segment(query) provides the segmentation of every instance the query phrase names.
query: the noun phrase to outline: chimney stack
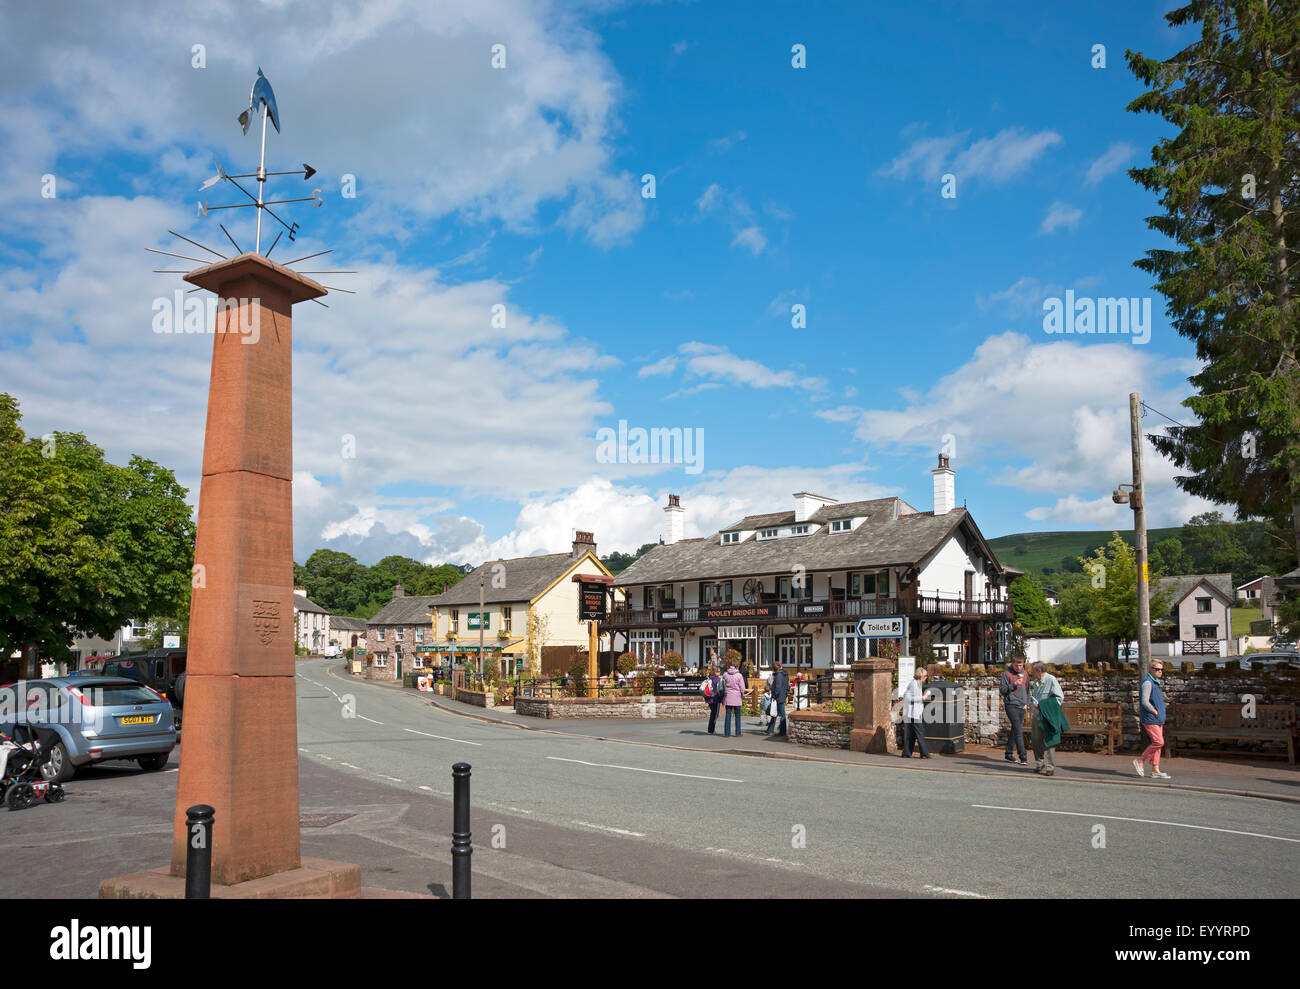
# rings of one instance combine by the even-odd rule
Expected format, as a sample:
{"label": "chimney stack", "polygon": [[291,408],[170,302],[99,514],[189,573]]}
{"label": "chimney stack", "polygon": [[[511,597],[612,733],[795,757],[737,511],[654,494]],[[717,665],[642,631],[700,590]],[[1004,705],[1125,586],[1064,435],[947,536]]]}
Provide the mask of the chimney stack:
{"label": "chimney stack", "polygon": [[664,508],[665,516],[662,544],[670,545],[682,539],[684,535],[684,510],[680,504],[680,496],[676,494],[668,494],[668,505]]}
{"label": "chimney stack", "polygon": [[405,597],[404,589],[402,584],[400,581],[393,587],[393,599],[396,600]]}
{"label": "chimney stack", "polygon": [[934,478],[933,486],[934,494],[934,508],[933,513],[936,517],[948,514],[955,508],[955,473],[949,466],[949,458],[947,454],[940,453],[938,459],[938,467],[932,470]]}
{"label": "chimney stack", "polygon": [[593,533],[584,531],[575,531],[574,538],[572,544],[572,558],[579,558],[589,552],[596,555],[596,545]]}
{"label": "chimney stack", "polygon": [[807,492],[798,492],[794,494],[795,504],[795,522],[800,523],[805,522],[814,514],[822,508],[837,503],[837,499],[827,497]]}

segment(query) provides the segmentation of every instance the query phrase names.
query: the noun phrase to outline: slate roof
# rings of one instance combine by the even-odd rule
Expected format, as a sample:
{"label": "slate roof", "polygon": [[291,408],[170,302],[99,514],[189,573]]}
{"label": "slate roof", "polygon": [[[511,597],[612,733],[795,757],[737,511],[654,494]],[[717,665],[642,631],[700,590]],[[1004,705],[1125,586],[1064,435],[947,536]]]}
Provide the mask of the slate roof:
{"label": "slate roof", "polygon": [[359,631],[366,631],[368,622],[364,619],[345,616],[330,616],[330,623],[331,627],[336,630]]}
{"label": "slate roof", "polygon": [[430,609],[437,596],[431,595],[417,595],[396,598],[383,608],[369,620],[368,625],[423,624],[428,625],[430,621]]}
{"label": "slate roof", "polygon": [[[862,501],[825,505],[810,515],[806,521],[814,525],[823,525],[832,520],[847,518],[877,515],[882,512],[893,513],[896,507],[899,514],[915,514],[917,510],[896,496]],[[795,511],[785,511],[747,516],[718,532],[727,532],[786,526],[795,524]]]}
{"label": "slate roof", "polygon": [[1173,588],[1174,592],[1171,609],[1175,607],[1203,580],[1215,587],[1230,604],[1235,602],[1236,596],[1230,573],[1182,575],[1160,578],[1158,582],[1159,590],[1164,591]]}
{"label": "slate roof", "polygon": [[[455,585],[432,600],[437,607],[479,604],[480,574],[485,577],[483,591],[485,604],[530,601],[586,557],[574,557],[570,552],[484,562]],[[595,558],[591,556],[583,567],[583,572],[608,573],[604,568],[593,562]],[[497,570],[498,565],[504,568],[504,573]]]}
{"label": "slate roof", "polygon": [[[912,508],[900,499],[889,498],[830,507],[836,510],[851,509],[848,515],[867,515],[867,519],[850,532],[832,533],[824,525],[807,535],[762,540],[752,537],[738,544],[721,545],[719,533],[705,539],[685,540],[653,548],[616,577],[618,586],[730,578],[738,575],[787,573],[797,563],[812,571],[919,564],[962,524],[982,543],[983,539],[966,509],[956,509],[944,516],[903,511]],[[985,550],[998,568],[996,557],[985,542]],[[819,511],[809,520],[818,522]],[[719,531],[734,531],[736,525]],[[893,517],[896,507],[901,517]]]}
{"label": "slate roof", "polygon": [[329,614],[326,609],[312,601],[303,594],[294,593],[294,609],[301,612]]}

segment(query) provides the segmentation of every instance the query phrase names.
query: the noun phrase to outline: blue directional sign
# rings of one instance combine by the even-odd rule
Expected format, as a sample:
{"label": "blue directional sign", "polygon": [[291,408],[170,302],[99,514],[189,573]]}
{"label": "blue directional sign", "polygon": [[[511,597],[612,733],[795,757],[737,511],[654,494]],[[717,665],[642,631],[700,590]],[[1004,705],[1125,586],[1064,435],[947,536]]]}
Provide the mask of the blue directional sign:
{"label": "blue directional sign", "polygon": [[862,638],[875,638],[879,637],[894,638],[901,638],[904,634],[904,619],[900,616],[892,616],[890,617],[868,618],[861,618],[857,625],[857,637]]}

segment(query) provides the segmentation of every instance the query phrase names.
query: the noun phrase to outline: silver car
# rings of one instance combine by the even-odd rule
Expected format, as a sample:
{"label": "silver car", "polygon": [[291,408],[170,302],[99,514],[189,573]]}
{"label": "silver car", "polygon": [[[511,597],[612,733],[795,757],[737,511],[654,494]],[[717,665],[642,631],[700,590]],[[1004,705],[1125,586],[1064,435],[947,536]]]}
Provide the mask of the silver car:
{"label": "silver car", "polygon": [[133,680],[113,676],[81,677],[24,681],[0,687],[0,730],[17,722],[39,725],[55,730],[59,739],[41,773],[46,780],[63,781],[72,777],[78,768],[110,760],[136,760],[144,770],[157,771],[165,767],[178,740],[170,702],[149,687]]}

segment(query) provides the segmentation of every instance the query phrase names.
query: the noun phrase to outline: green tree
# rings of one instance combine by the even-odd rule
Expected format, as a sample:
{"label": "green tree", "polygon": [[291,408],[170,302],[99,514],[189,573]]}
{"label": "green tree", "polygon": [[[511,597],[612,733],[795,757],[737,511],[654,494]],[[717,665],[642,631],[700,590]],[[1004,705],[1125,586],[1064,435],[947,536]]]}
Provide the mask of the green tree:
{"label": "green tree", "polygon": [[660,543],[644,543],[633,555],[621,552],[613,552],[601,558],[601,563],[613,574],[617,574],[623,571],[639,558]]}
{"label": "green tree", "polygon": [[[1137,577],[1134,550],[1118,533],[1114,533],[1108,544],[1095,550],[1090,558],[1081,558],[1092,594],[1088,624],[1082,626],[1092,634],[1113,637],[1121,643],[1136,639],[1139,631],[1137,600]],[[1156,590],[1158,573],[1148,566],[1150,591],[1150,614],[1155,618],[1170,611],[1172,592]]]}
{"label": "green tree", "polygon": [[1197,572],[1181,540],[1174,536],[1161,541],[1153,546],[1150,553],[1150,568],[1168,575],[1190,574]]}
{"label": "green tree", "polygon": [[186,494],[170,470],[134,455],[126,468],[111,464],[83,434],[64,432],[28,438],[23,433],[18,402],[0,392],[0,582],[0,656],[7,656],[16,648],[35,648],[51,658],[65,656],[70,639],[79,633],[109,638],[125,622],[147,616],[185,618],[193,567],[194,525]]}
{"label": "green tree", "polygon": [[1151,250],[1136,266],[1155,276],[1173,326],[1195,344],[1202,368],[1190,379],[1197,392],[1184,402],[1199,421],[1152,438],[1157,448],[1190,474],[1176,479],[1186,491],[1235,508],[1237,518],[1259,517],[1289,523],[1291,560],[1300,559],[1300,325],[1295,306],[1297,267],[1292,260],[1300,235],[1300,115],[1300,6],[1289,0],[1196,0],[1164,15],[1172,27],[1200,24],[1199,38],[1162,61],[1128,51],[1129,67],[1148,89],[1128,106],[1131,111],[1155,113],[1178,129],[1153,147],[1151,166],[1129,171],[1134,180],[1158,194],[1162,212],[1146,222],[1175,245]]}
{"label": "green tree", "polygon": [[1010,589],[1010,595],[1016,620],[1027,630],[1035,631],[1047,628],[1053,623],[1052,609],[1048,603],[1041,582],[1034,573],[1027,573],[1013,580]]}

